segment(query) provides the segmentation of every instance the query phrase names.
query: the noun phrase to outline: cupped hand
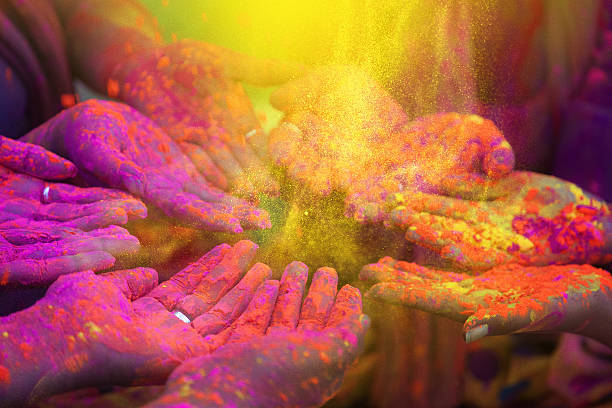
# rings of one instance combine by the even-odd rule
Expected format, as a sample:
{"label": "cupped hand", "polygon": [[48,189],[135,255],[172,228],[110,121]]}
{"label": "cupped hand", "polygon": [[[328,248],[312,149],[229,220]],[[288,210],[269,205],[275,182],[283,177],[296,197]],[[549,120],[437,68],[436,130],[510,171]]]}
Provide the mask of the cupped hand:
{"label": "cupped hand", "polygon": [[347,285],[336,293],[337,276],[331,268],[321,268],[316,273],[306,299],[302,301],[308,270],[303,263],[292,262],[285,270],[279,286],[270,289],[271,296],[252,299],[251,304],[255,306],[236,321],[237,325],[219,334],[228,340],[212,354],[186,361],[172,373],[162,396],[146,407],[166,407],[179,405],[205,407],[233,406],[238,407],[271,406],[313,407],[320,406],[334,395],[340,387],[346,370],[355,362],[362,348],[364,335],[369,325],[368,317],[362,314],[361,296],[358,290]]}
{"label": "cupped hand", "polygon": [[499,335],[528,332],[571,332],[591,337],[612,345],[612,339],[607,326],[612,303],[612,278],[608,272],[588,265],[574,265],[531,267],[514,264],[499,266],[489,270],[478,276],[434,270],[416,264],[385,257],[375,264],[365,265],[360,274],[360,279],[376,283],[367,293],[366,297],[380,301],[402,305],[441,315],[463,323],[466,342],[471,342],[488,335]]}
{"label": "cupped hand", "polygon": [[124,190],[162,209],[166,214],[192,226],[217,231],[242,232],[244,228],[268,228],[270,224],[267,213],[254,207],[246,201],[228,195],[211,185],[166,134],[150,120],[128,106],[113,102],[90,100],[64,111],[27,135],[22,139],[44,146],[73,161],[79,169],[79,174],[88,181]]}
{"label": "cupped hand", "polygon": [[[113,255],[131,254],[140,247],[138,239],[116,225],[125,224],[131,217],[146,217],[146,207],[138,200],[120,191],[101,188],[81,188],[66,184],[46,182],[24,174],[20,174],[0,166],[0,285],[44,285],[53,282],[59,275],[86,270],[101,270],[110,268],[115,262]],[[57,174],[63,174],[61,161],[57,161],[61,167]]]}
{"label": "cupped hand", "polygon": [[248,97],[238,80],[260,83],[283,82],[300,69],[278,62],[255,59],[211,44],[190,40],[181,41],[142,53],[119,68],[110,83],[116,87],[116,96],[152,119],[172,138],[176,141],[210,182],[223,189],[230,187],[233,192],[250,195],[260,192],[276,194],[279,187],[263,160],[265,156],[265,136]]}
{"label": "cupped hand", "polygon": [[272,105],[285,113],[284,121],[270,133],[269,149],[272,157],[277,163],[286,167],[289,174],[318,193],[325,194],[335,189],[347,191],[346,213],[362,221],[380,221],[386,217],[386,200],[395,193],[422,191],[433,193],[449,193],[444,180],[453,175],[479,183],[498,178],[513,170],[514,156],[510,146],[493,123],[477,116],[447,113],[428,116],[411,121],[391,95],[366,74],[352,67],[322,67],[282,86],[271,97]]}
{"label": "cupped hand", "polygon": [[500,180],[484,186],[458,182],[454,185],[463,197],[480,197],[481,201],[424,194],[415,194],[407,198],[396,196],[394,205],[399,205],[390,214],[390,224],[406,229],[406,239],[435,251],[443,258],[464,269],[481,270],[512,262],[528,265],[538,265],[580,263],[604,263],[610,261],[609,210],[605,203],[590,195],[572,183],[550,176],[527,172],[515,172]]}

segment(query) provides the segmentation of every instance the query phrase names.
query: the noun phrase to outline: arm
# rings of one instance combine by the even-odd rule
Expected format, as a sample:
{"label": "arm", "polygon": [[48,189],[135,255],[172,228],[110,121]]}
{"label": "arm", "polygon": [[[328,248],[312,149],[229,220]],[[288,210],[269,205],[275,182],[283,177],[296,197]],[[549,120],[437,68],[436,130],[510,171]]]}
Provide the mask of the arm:
{"label": "arm", "polygon": [[106,93],[109,77],[121,62],[128,60],[136,54],[141,51],[153,48],[162,42],[154,17],[136,0],[93,0],[89,1],[69,0],[53,0],[55,8],[65,29],[67,42],[69,46],[69,56],[72,67],[77,76],[99,92]]}

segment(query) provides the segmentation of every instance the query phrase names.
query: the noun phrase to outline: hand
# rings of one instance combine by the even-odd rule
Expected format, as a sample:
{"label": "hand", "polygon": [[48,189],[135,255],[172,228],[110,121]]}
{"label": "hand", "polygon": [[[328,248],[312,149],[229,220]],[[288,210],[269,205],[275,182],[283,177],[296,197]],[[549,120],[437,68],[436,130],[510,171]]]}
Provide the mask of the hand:
{"label": "hand", "polygon": [[365,295],[376,300],[403,305],[438,314],[463,323],[466,342],[471,342],[485,336],[527,332],[569,332],[591,337],[612,346],[612,336],[606,323],[612,308],[612,278],[608,272],[588,265],[576,265],[529,267],[514,264],[499,266],[474,277],[467,274],[440,271],[386,257],[377,263],[365,266],[360,273],[360,279],[377,283]]}
{"label": "hand", "polygon": [[243,228],[268,228],[270,224],[267,213],[252,206],[245,201],[229,196],[209,184],[174,142],[152,122],[128,106],[112,102],[89,100],[65,111],[25,136],[25,140],[47,147],[72,160],[77,166],[81,175],[88,180],[127,191],[160,208],[169,216],[196,227],[217,231],[242,232]]}
{"label": "hand", "polygon": [[[12,284],[25,285],[45,285],[54,281],[59,275],[86,270],[102,270],[112,267],[115,260],[113,255],[132,253],[141,246],[136,238],[117,225],[126,223],[129,217],[146,217],[146,208],[141,202],[122,192],[100,188],[81,188],[66,184],[46,182],[27,175],[16,173],[0,166],[0,285]],[[61,166],[59,171],[53,174],[62,174]]]}
{"label": "hand", "polygon": [[[196,284],[227,256],[236,260],[245,248],[257,248],[251,243],[242,241],[232,248],[227,245],[220,245],[186,268],[161,287],[157,286],[157,272],[148,268],[112,272],[97,276],[90,271],[61,276],[49,288],[44,297],[31,307],[0,319],[0,332],[5,333],[0,346],[0,372],[12,380],[0,383],[0,400],[4,404],[19,405],[71,389],[104,384],[127,385],[137,383],[162,383],[177,365],[188,358],[208,353],[210,348],[194,328],[178,319],[155,298],[180,284],[185,294],[193,291]],[[228,289],[215,292],[221,299]]]}
{"label": "hand", "polygon": [[[573,184],[550,176],[526,172],[516,172],[484,188],[457,185],[457,189],[467,196],[479,196],[483,201],[474,201],[423,194],[411,196],[408,203],[395,209],[390,215],[390,224],[406,229],[406,239],[435,251],[458,267],[469,269],[487,269],[497,265],[514,262],[526,265],[541,265],[571,263],[604,263],[610,260],[609,241],[609,210],[606,204],[591,196]],[[400,199],[396,204],[403,204]]]}
{"label": "hand", "polygon": [[275,92],[271,98],[272,104],[286,114],[283,123],[270,133],[270,153],[277,163],[286,166],[291,176],[305,183],[317,193],[326,194],[335,189],[347,191],[347,213],[359,220],[379,221],[385,218],[385,202],[392,193],[419,191],[447,193],[442,181],[451,175],[457,175],[480,183],[503,176],[513,169],[514,158],[511,148],[492,122],[475,116],[452,113],[432,115],[409,122],[408,117],[390,95],[365,74],[353,68],[345,67],[325,67],[313,71],[304,77],[288,83]]}
{"label": "hand", "polygon": [[224,190],[230,185],[233,191],[251,195],[258,192],[277,194],[279,187],[260,157],[265,157],[265,137],[251,105],[250,100],[237,80],[247,80],[259,82],[282,81],[287,79],[295,68],[247,57],[211,44],[188,40],[183,40],[159,49],[152,49],[119,67],[110,83],[115,84],[117,96],[156,122],[171,138],[175,140],[209,181]]}
{"label": "hand", "polygon": [[[281,280],[279,292],[266,335],[262,337],[243,336],[253,331],[235,327],[228,343],[209,355],[188,360],[176,369],[170,377],[163,395],[146,407],[166,407],[187,404],[200,407],[233,406],[237,407],[268,406],[319,407],[334,395],[340,387],[344,373],[356,359],[361,350],[365,333],[369,325],[369,319],[361,313],[361,297],[358,290],[347,285],[336,294],[337,275],[330,268],[322,268],[316,273],[308,295],[300,311],[300,305],[307,277],[307,267],[297,261],[288,265]],[[257,333],[262,335],[267,313],[262,312],[246,318],[248,311],[238,320],[251,321],[247,326],[257,327]],[[266,312],[275,301],[269,297],[269,302],[259,304]],[[248,338],[248,342],[232,341],[232,337],[244,341]]]}

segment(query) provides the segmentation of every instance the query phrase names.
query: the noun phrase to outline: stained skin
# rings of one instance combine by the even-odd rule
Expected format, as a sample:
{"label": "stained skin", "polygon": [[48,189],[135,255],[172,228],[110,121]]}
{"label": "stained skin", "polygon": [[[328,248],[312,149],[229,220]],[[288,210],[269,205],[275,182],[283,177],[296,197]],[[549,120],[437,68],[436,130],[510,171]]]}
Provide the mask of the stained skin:
{"label": "stained skin", "polygon": [[143,203],[124,192],[103,188],[83,188],[47,180],[59,180],[72,177],[78,172],[74,164],[38,146],[0,137],[0,285],[49,285],[60,275],[85,270],[103,270],[112,267],[115,261],[114,256],[134,253],[140,246],[138,239],[119,226],[131,219],[146,217],[147,211]]}
{"label": "stained skin", "polygon": [[271,104],[285,114],[282,123],[270,133],[269,152],[277,164],[284,166],[291,177],[306,185],[318,194],[326,195],[335,190],[346,192],[346,214],[361,221],[378,222],[384,220],[387,199],[396,193],[422,191],[439,194],[447,194],[452,191],[444,181],[452,175],[479,184],[503,177],[514,168],[514,156],[511,147],[493,123],[477,116],[445,113],[428,116],[411,121],[398,103],[368,75],[355,68],[334,66],[318,68],[282,86],[271,95]]}
{"label": "stained skin", "polygon": [[428,194],[418,194],[406,199],[399,195],[390,207],[397,205],[390,213],[389,225],[406,231],[406,239],[430,249],[457,268],[475,271],[488,269],[495,266],[510,263],[519,263],[525,265],[540,265],[578,263],[604,264],[610,260],[610,212],[606,203],[587,193],[572,183],[550,176],[527,172],[515,172],[504,178],[481,187],[460,182],[455,186],[460,193],[458,197],[444,197]]}
{"label": "stained skin", "polygon": [[366,265],[359,274],[362,280],[376,283],[365,295],[371,299],[405,306],[441,315],[462,323],[466,341],[471,342],[488,335],[500,335],[525,332],[568,332],[591,337],[611,347],[612,341],[605,325],[610,313],[612,298],[612,278],[608,272],[589,265],[554,265],[537,267],[512,264],[497,266],[477,276],[461,273],[441,271],[386,257],[375,264]]}
{"label": "stained skin", "polygon": [[157,123],[181,148],[211,183],[222,189],[228,189],[240,195],[253,195],[259,193],[277,195],[279,191],[278,181],[273,177],[267,162],[267,138],[240,81],[254,82],[260,85],[269,85],[286,81],[301,70],[300,65],[282,64],[248,57],[227,49],[210,44],[189,40],[182,40],[175,43],[149,49],[116,65],[109,79],[109,93],[134,107]]}
{"label": "stained skin", "polygon": [[175,142],[150,120],[126,105],[113,102],[90,100],[66,110],[26,135],[21,140],[44,146],[73,161],[78,166],[81,176],[90,182],[124,190],[158,207],[167,215],[175,218],[190,226],[214,231],[241,232],[245,229],[270,227],[267,213],[253,206],[246,201],[230,196],[210,184],[182,152]]}
{"label": "stained skin", "polygon": [[[255,244],[241,241],[233,248],[226,244],[220,245],[161,285],[157,284],[157,272],[149,268],[116,271],[96,276],[90,271],[61,276],[51,285],[43,298],[29,308],[0,319],[0,395],[3,406],[17,406],[73,389],[94,385],[162,384],[176,367],[187,362],[174,377],[180,383],[186,376],[195,375],[193,382],[202,380],[202,370],[191,373],[189,367],[221,364],[218,360],[204,361],[191,358],[220,352],[219,360],[238,362],[241,358],[252,359],[264,370],[276,370],[280,361],[285,361],[281,368],[305,377],[317,393],[303,400],[301,407],[329,398],[339,388],[344,372],[358,355],[368,320],[361,312],[361,296],[358,290],[347,285],[337,292],[337,276],[331,267],[319,270],[313,280],[319,283],[312,286],[302,307],[297,307],[305,290],[308,267],[300,263],[290,263],[280,281],[269,279],[269,268],[259,262],[241,273],[234,287],[223,286],[215,296],[220,300],[191,323],[180,320],[172,312],[184,297],[194,292],[226,257],[233,258],[232,249]],[[237,394],[228,395],[228,384],[222,381],[228,373],[224,369],[222,374],[211,372],[207,383],[193,389],[193,393],[177,392],[173,381],[161,400],[198,401],[204,395],[221,395],[225,398],[235,398]],[[289,380],[273,398],[291,398],[299,401],[305,391]],[[239,399],[257,403],[270,397],[262,389],[255,388]],[[249,373],[254,386],[262,379],[259,369]],[[304,328],[300,321],[321,321],[321,326]],[[285,339],[296,346],[280,347],[279,340]],[[218,319],[219,324],[206,326],[201,322],[210,322],[212,317]],[[274,327],[269,340],[257,340],[266,337],[270,327]],[[240,364],[231,369],[240,376]],[[298,359],[294,353],[303,350]]]}

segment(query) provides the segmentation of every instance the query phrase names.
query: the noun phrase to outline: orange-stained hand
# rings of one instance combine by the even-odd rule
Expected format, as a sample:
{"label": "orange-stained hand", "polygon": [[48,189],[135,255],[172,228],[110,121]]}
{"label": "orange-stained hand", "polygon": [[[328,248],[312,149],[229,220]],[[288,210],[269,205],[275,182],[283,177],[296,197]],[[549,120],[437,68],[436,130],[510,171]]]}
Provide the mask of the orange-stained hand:
{"label": "orange-stained hand", "polygon": [[322,67],[312,71],[305,76],[285,84],[272,95],[271,104],[285,113],[284,121],[270,133],[269,150],[272,157],[277,163],[286,167],[291,176],[306,184],[317,193],[326,194],[335,189],[347,191],[346,214],[363,221],[379,221],[385,218],[386,200],[393,193],[419,191],[438,193],[454,192],[452,184],[442,182],[451,176],[482,184],[488,179],[498,179],[513,169],[514,156],[510,146],[493,123],[477,116],[447,113],[428,116],[411,122],[396,101],[368,75],[352,67]]}
{"label": "orange-stained hand", "polygon": [[377,282],[365,295],[377,300],[406,306],[437,314],[464,323],[465,340],[471,342],[487,335],[500,335],[521,332],[569,332],[582,334],[612,346],[612,334],[607,323],[612,312],[612,278],[608,272],[588,265],[574,265],[535,267],[527,267],[516,264],[499,266],[489,270],[478,276],[434,270],[412,263],[400,261],[385,256],[375,264],[366,265],[359,274],[362,280]]}
{"label": "orange-stained hand", "polygon": [[263,84],[287,81],[299,68],[277,62],[252,58],[206,43],[189,40],[184,40],[159,48],[154,48],[121,65],[109,81],[109,93],[118,97],[152,119],[171,137],[176,141],[208,180],[223,190],[230,186],[235,193],[250,194],[259,192],[278,193],[278,183],[271,175],[262,159],[265,154],[265,138],[252,106],[239,80]]}
{"label": "orange-stained hand", "polygon": [[487,269],[497,265],[514,262],[526,265],[538,265],[580,263],[604,263],[610,261],[610,213],[607,204],[591,196],[572,183],[550,176],[527,172],[515,172],[499,181],[484,187],[472,185],[454,185],[463,196],[477,196],[483,201],[474,201],[427,194],[415,194],[404,200],[402,196],[396,195],[394,204],[401,204],[390,213],[389,224],[406,229],[406,239],[435,251],[442,257],[462,269]]}

